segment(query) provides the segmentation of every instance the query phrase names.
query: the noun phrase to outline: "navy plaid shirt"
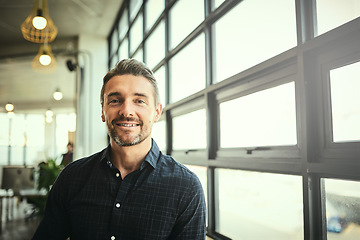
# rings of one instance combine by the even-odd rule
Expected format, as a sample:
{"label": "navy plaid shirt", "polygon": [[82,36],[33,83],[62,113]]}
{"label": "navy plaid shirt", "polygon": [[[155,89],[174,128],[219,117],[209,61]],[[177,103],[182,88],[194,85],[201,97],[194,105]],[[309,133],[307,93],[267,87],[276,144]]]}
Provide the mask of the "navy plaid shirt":
{"label": "navy plaid shirt", "polygon": [[110,159],[110,145],[102,151],[91,156],[74,162],[67,166],[61,173],[50,191],[44,216],[33,238],[50,240],[71,238],[71,240],[83,239],[105,239],[109,240],[130,239],[149,239],[153,240],[168,239],[205,239],[206,211],[205,201],[202,187],[196,175],[170,157],[161,153],[153,140],[152,147],[142,164],[140,169],[129,174],[122,180],[119,170],[112,165]]}

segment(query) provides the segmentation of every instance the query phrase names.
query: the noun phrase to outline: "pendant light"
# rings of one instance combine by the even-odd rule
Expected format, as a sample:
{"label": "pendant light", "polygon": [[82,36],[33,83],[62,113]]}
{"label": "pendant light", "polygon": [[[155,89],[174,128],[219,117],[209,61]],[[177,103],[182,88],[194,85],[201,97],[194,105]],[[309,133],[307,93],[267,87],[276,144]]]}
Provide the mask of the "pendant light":
{"label": "pendant light", "polygon": [[52,52],[51,47],[49,44],[45,43],[46,44],[41,45],[39,50],[32,62],[32,66],[34,70],[44,72],[52,72],[56,69],[57,65],[56,59],[55,58]]}
{"label": "pendant light", "polygon": [[52,42],[56,37],[58,30],[49,15],[47,5],[47,0],[34,0],[34,5],[30,14],[21,25],[21,30],[24,38],[29,41],[37,43]]}

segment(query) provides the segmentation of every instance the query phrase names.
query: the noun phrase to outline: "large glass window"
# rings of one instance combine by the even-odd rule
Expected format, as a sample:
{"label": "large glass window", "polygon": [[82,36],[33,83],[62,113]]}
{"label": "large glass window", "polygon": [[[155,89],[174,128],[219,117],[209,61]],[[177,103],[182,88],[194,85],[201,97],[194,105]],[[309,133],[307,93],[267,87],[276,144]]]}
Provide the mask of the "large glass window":
{"label": "large glass window", "polygon": [[206,148],[206,114],[204,108],[187,114],[176,117],[174,117],[173,122],[173,146],[175,150],[185,150],[202,149]]}
{"label": "large glass window", "polygon": [[360,228],[359,224],[360,210],[360,182],[336,179],[323,179],[323,186],[325,194],[323,197],[323,201],[325,201],[326,210],[324,213],[327,223],[327,240],[341,240],[360,239]]}
{"label": "large glass window", "polygon": [[25,160],[27,165],[32,165],[36,162],[39,161],[38,157],[40,153],[44,152],[45,138],[45,119],[44,115],[37,114],[39,115],[27,115],[27,117],[26,122],[27,120],[26,129],[26,156]]}
{"label": "large glass window", "polygon": [[204,0],[182,0],[177,2],[173,7],[170,12],[170,29],[171,34],[170,41],[170,48],[174,48],[192,31],[204,20]]}
{"label": "large glass window", "polygon": [[146,49],[147,53],[146,54],[146,63],[148,67],[152,68],[156,66],[165,56],[165,48],[164,50],[165,42],[165,25],[163,21],[157,26],[155,30],[146,41]]}
{"label": "large glass window", "polygon": [[262,62],[284,51],[296,46],[296,30],[295,1],[281,0],[268,1],[264,0],[254,0],[250,1],[243,1],[239,4],[227,14],[215,23],[214,27],[215,31],[215,62],[216,70],[215,81],[219,82],[237,73]]}
{"label": "large glass window", "polygon": [[119,22],[119,37],[120,41],[124,38],[128,30],[128,19],[127,17],[128,13],[127,9],[125,9],[122,14]]}
{"label": "large glass window", "polygon": [[333,142],[360,141],[360,70],[360,61],[346,66],[331,70],[330,73],[331,97],[332,118],[333,132]]}
{"label": "large glass window", "polygon": [[129,57],[129,53],[128,49],[129,51],[128,42],[128,38],[125,38],[123,42],[121,44],[119,48],[119,60],[121,60]]}
{"label": "large glass window", "polygon": [[224,169],[216,169],[217,178],[219,191],[218,195],[219,201],[219,218],[216,228],[218,232],[233,239],[254,239],[303,240],[303,223],[302,184],[301,177],[297,176],[244,171]]}
{"label": "large glass window", "polygon": [[360,0],[348,0],[344,1],[332,0],[316,0],[317,20],[317,31],[318,35],[322,34],[339,26],[360,16]]}
{"label": "large glass window", "polygon": [[130,47],[131,53],[133,53],[138,47],[142,41],[143,37],[143,16],[141,13],[135,21],[130,30],[130,40],[131,38]]}
{"label": "large glass window", "polygon": [[160,102],[164,108],[166,105],[166,85],[165,78],[166,80],[165,71],[165,67],[163,66],[157,70],[154,74],[155,77],[157,81],[158,85],[159,92],[160,98]]}
{"label": "large glass window", "polygon": [[146,24],[146,29],[149,30],[153,25],[164,9],[165,4],[164,6],[165,1],[163,0],[148,0],[146,4],[147,4],[146,13],[146,20],[147,26]]}
{"label": "large glass window", "polygon": [[290,82],[276,87],[258,92],[220,104],[220,144],[222,148],[262,146],[294,145],[297,143],[296,130],[295,97],[294,83]]}
{"label": "large glass window", "polygon": [[196,92],[203,89],[205,86],[206,81],[205,76],[205,58],[204,35],[202,34],[198,37],[180,52],[175,56],[171,59],[170,63],[171,69],[171,102],[175,102]]}

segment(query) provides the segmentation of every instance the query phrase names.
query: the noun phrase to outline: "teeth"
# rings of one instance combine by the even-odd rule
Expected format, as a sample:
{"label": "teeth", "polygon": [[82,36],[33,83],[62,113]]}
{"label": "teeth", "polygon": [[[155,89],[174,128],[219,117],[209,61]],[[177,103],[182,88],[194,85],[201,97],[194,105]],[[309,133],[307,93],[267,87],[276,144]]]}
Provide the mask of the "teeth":
{"label": "teeth", "polygon": [[120,126],[129,127],[134,127],[138,125],[136,124],[117,124]]}

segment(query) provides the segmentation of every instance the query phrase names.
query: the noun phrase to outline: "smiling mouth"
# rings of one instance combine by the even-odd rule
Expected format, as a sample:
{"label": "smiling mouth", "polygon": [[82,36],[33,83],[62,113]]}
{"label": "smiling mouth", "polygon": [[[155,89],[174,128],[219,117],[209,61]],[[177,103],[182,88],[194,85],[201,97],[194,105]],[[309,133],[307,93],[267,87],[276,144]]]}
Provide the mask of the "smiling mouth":
{"label": "smiling mouth", "polygon": [[134,124],[136,123],[131,124],[119,123],[115,124],[118,126],[127,127],[136,127],[140,125],[141,124]]}

